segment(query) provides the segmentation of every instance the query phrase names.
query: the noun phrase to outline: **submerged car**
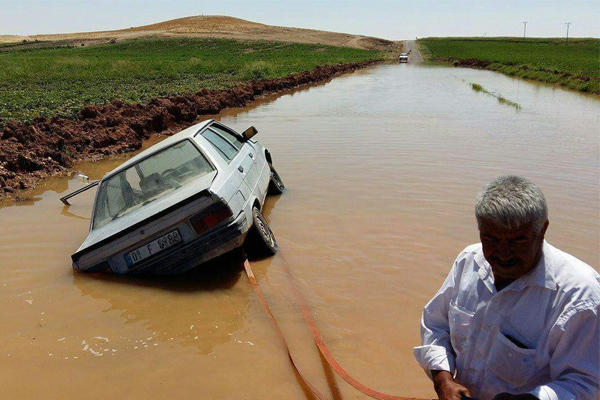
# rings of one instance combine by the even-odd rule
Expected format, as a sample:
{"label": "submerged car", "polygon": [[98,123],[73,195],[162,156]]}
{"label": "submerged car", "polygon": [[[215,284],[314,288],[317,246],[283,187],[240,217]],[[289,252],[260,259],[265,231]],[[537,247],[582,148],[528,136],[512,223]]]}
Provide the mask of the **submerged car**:
{"label": "submerged car", "polygon": [[183,272],[241,246],[248,239],[257,253],[272,255],[277,251],[277,241],[260,211],[268,192],[279,194],[284,191],[284,184],[274,168],[270,153],[260,142],[251,139],[258,131],[252,126],[241,134],[214,120],[208,120],[184,130],[147,149],[109,173],[99,181],[92,214],[89,235],[72,257],[73,269],[90,272],[110,271],[120,274],[170,274]]}
{"label": "submerged car", "polygon": [[402,63],[408,63],[409,56],[408,53],[404,53],[406,52],[402,53],[401,53],[399,57],[399,62]]}

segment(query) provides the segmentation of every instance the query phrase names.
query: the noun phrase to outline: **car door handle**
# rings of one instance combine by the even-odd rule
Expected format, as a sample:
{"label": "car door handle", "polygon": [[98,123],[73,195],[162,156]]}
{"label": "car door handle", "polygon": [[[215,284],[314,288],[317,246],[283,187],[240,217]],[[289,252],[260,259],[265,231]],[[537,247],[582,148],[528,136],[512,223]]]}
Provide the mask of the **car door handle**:
{"label": "car door handle", "polygon": [[244,172],[244,168],[241,166],[239,166],[238,169],[242,174]]}
{"label": "car door handle", "polygon": [[254,155],[251,153],[249,153],[249,157],[252,158],[254,158]]}

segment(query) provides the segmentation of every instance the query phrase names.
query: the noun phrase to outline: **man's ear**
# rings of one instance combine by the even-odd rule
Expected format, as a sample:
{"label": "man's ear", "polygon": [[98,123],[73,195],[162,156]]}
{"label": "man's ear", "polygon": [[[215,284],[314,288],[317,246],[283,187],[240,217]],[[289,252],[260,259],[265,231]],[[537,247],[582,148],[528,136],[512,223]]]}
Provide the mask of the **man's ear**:
{"label": "man's ear", "polygon": [[549,225],[549,220],[546,220],[544,224],[540,233],[540,237],[542,241],[543,240],[545,236],[545,234]]}

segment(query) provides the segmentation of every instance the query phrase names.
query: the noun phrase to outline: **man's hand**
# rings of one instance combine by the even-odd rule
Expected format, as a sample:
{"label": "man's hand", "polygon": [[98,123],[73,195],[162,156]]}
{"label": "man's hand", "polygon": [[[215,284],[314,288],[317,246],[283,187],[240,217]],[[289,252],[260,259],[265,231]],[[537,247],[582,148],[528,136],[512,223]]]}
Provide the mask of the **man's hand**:
{"label": "man's hand", "polygon": [[497,395],[496,395],[493,400],[539,400],[536,396],[529,394],[522,394],[514,395],[507,393],[501,393]]}
{"label": "man's hand", "polygon": [[434,388],[438,396],[439,400],[461,400],[462,395],[469,397],[471,396],[467,388],[455,382],[449,371],[443,371],[431,370],[432,375],[434,384]]}

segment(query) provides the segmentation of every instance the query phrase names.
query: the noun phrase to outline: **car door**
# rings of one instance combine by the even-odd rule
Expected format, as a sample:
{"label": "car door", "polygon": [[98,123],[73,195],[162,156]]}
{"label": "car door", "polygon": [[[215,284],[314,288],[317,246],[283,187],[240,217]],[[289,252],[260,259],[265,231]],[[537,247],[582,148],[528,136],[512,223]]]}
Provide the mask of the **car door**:
{"label": "car door", "polygon": [[[248,157],[245,153],[241,152],[243,146],[237,146],[226,138],[216,130],[209,127],[200,134],[213,146],[228,165],[228,172],[227,184],[240,191],[246,202],[251,198],[251,189],[246,180],[247,173],[251,168],[252,159]],[[246,158],[251,160],[249,161]]]}
{"label": "car door", "polygon": [[260,171],[256,161],[257,157],[256,151],[249,141],[244,140],[236,133],[232,130],[220,124],[214,124],[209,128],[216,132],[228,141],[243,154],[242,166],[246,184],[248,185],[250,189],[257,197],[262,198],[261,194],[259,192],[258,183],[260,176]]}

